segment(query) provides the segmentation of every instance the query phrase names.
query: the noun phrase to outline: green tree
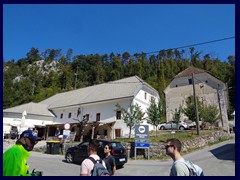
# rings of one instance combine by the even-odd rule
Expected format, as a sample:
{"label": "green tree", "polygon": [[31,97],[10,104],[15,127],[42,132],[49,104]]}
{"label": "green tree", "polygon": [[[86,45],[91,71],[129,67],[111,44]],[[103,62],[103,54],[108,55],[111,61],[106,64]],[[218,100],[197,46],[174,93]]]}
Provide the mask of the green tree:
{"label": "green tree", "polygon": [[30,51],[31,52],[29,52],[26,54],[27,56],[28,63],[31,64],[36,61],[41,60],[41,57],[40,57],[38,48],[36,48],[32,47]]}
{"label": "green tree", "polygon": [[174,116],[174,119],[177,123],[177,130],[179,127],[179,123],[182,112],[182,107],[181,104],[179,108],[175,108],[174,114],[173,118]]}
{"label": "green tree", "polygon": [[219,117],[220,119],[218,108],[216,106],[212,105],[206,105],[205,107],[204,105],[201,113],[201,118],[202,118],[204,122],[209,122],[212,126]]}
{"label": "green tree", "polygon": [[[196,122],[197,118],[196,117],[195,110],[196,110],[194,101],[194,97],[192,96],[190,96],[190,98],[189,96],[185,102],[186,103],[186,107],[182,108],[182,113],[183,113],[192,121]],[[203,106],[201,102],[200,102],[198,98],[197,99],[198,107],[198,111],[199,115],[199,117],[201,113],[203,108],[202,108]]]}
{"label": "green tree", "polygon": [[137,104],[130,104],[128,108],[129,109],[125,109],[123,108],[118,104],[116,104],[116,111],[121,110],[122,113],[121,114],[122,118],[126,124],[129,129],[129,138],[131,138],[131,134],[132,130],[135,126],[136,125],[140,124],[140,122],[141,124],[144,118],[143,117],[145,113],[143,111],[142,113],[141,107]]}
{"label": "green tree", "polygon": [[156,103],[154,98],[151,98],[150,103],[149,109],[148,107],[147,110],[147,115],[148,115],[147,119],[147,123],[148,123],[156,127],[156,137],[157,135],[157,127],[161,122],[161,121],[163,114],[163,109],[161,103],[161,102],[160,100],[158,104]]}

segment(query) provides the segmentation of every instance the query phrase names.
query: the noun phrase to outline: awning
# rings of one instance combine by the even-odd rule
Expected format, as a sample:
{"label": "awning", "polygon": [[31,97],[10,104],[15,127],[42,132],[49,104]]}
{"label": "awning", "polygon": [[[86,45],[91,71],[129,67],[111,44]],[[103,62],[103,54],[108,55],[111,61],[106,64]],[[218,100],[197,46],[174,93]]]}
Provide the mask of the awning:
{"label": "awning", "polygon": [[110,119],[106,120],[99,121],[100,124],[107,124],[116,122],[116,120]]}

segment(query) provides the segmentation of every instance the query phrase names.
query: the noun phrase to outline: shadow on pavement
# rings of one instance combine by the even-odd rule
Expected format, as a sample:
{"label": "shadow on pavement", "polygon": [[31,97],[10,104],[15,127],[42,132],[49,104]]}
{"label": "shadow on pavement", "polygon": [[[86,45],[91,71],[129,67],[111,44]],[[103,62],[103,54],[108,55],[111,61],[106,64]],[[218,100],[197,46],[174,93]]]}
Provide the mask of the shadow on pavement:
{"label": "shadow on pavement", "polygon": [[235,162],[235,144],[233,143],[231,144],[227,144],[220,147],[216,148],[212,150],[209,151],[217,158],[223,160],[231,160]]}

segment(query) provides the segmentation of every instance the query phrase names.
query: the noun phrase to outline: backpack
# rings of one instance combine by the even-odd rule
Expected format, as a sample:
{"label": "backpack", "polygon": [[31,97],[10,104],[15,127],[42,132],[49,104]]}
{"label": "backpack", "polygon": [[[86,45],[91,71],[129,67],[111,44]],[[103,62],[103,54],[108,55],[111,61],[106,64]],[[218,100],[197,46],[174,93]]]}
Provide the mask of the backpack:
{"label": "backpack", "polygon": [[189,161],[183,160],[185,161],[180,161],[185,164],[189,170],[189,176],[204,176],[202,168],[195,164],[190,161]]}
{"label": "backpack", "polygon": [[102,161],[101,159],[97,160],[96,160],[92,157],[87,158],[90,159],[94,164],[94,166],[91,172],[91,175],[94,176],[111,176],[107,169],[103,166]]}

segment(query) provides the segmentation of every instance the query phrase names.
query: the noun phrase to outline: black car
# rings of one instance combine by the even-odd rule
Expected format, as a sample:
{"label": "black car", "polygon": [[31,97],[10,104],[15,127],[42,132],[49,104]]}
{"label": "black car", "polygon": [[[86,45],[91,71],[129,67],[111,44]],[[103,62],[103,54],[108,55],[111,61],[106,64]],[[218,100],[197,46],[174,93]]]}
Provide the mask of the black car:
{"label": "black car", "polygon": [[[111,153],[115,159],[116,163],[116,166],[120,167],[124,165],[127,161],[126,149],[123,146],[120,142],[111,141],[105,140],[97,140],[97,141],[99,145],[97,154],[98,154],[101,159],[104,159],[105,155],[104,152],[104,148],[106,144],[111,144],[112,148],[112,152]],[[88,148],[89,141],[85,141],[76,146],[68,148],[65,155],[65,160],[70,163],[74,162],[79,164],[90,155],[87,146]]]}

